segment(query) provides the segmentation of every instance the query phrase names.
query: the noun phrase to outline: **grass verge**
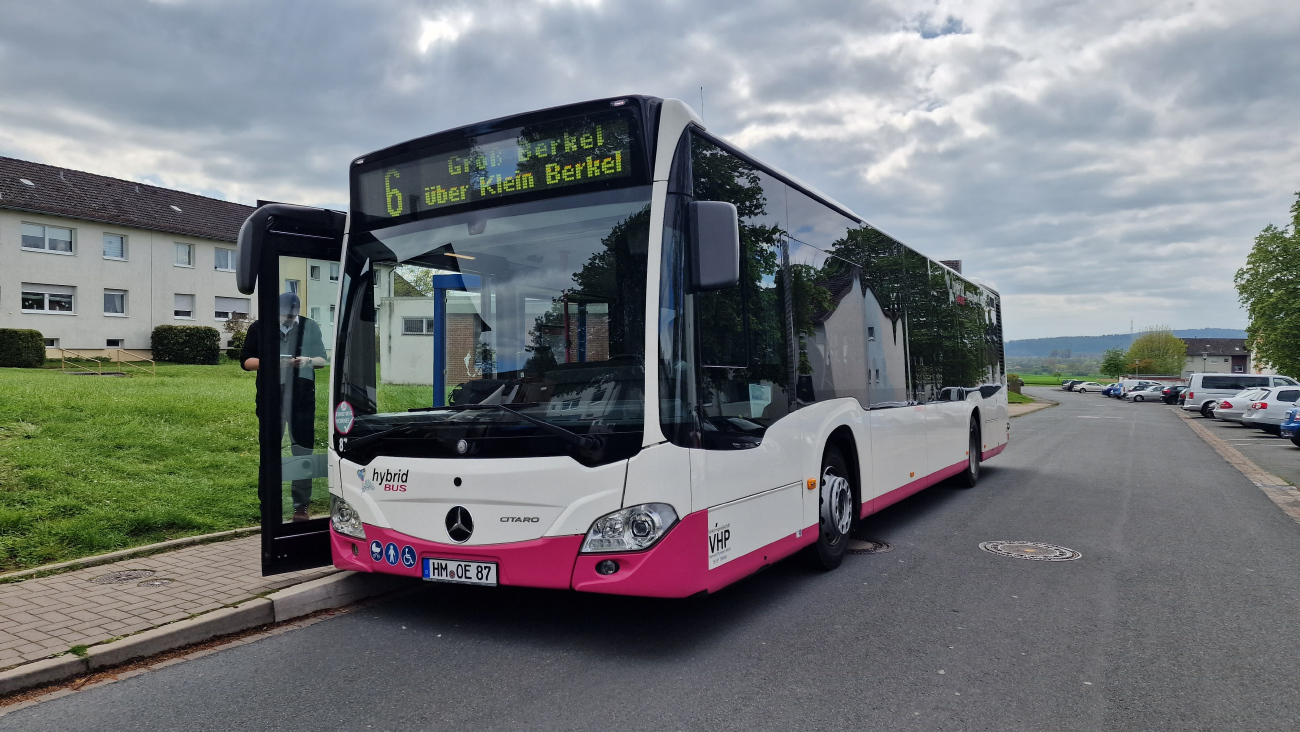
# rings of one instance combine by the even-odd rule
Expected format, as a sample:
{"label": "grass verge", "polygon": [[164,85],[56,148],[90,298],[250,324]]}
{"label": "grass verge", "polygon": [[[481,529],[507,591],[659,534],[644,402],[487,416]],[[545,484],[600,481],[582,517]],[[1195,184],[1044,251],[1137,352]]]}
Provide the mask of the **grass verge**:
{"label": "grass verge", "polygon": [[[218,366],[158,365],[157,376],[112,377],[76,376],[43,369],[0,369],[0,571],[9,571],[186,536],[253,525],[258,522],[256,419],[253,412],[254,376],[228,361]],[[324,381],[317,396],[324,399]]]}
{"label": "grass verge", "polygon": [[1020,394],[1014,392],[1008,391],[1007,395],[1009,403],[1014,404],[1023,404],[1036,402],[1033,398]]}

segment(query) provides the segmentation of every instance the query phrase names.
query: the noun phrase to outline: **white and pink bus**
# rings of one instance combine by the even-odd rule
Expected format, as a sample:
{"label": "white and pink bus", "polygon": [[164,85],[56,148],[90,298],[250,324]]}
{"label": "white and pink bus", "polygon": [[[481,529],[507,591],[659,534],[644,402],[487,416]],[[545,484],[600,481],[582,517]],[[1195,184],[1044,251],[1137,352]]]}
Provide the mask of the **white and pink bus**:
{"label": "white and pink bus", "polygon": [[[268,573],[328,562],[339,568],[453,582],[670,597],[715,591],[800,551],[817,567],[835,568],[860,519],[946,478],[973,487],[985,460],[1006,448],[1009,432],[999,297],[994,289],[916,253],[823,194],[717,138],[682,101],[629,96],[545,110],[445,131],[365,155],[351,163],[348,215],[276,204],[260,208],[241,231],[239,279],[248,292],[261,274],[261,313],[275,312],[280,255],[319,256],[342,262],[335,336],[316,399],[280,385],[305,377],[291,347],[279,346],[288,366],[259,372],[265,565]],[[316,444],[293,446],[290,411],[317,409],[321,414]],[[292,522],[285,497],[301,503],[312,490],[312,518]],[[288,327],[260,333],[265,349],[292,339]]]}

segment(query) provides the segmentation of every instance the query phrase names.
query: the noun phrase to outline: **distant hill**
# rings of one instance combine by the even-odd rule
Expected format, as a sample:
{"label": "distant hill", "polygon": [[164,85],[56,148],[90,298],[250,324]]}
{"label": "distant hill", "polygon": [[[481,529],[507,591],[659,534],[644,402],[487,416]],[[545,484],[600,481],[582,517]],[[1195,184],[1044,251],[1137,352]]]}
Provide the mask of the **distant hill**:
{"label": "distant hill", "polygon": [[[1095,356],[1110,348],[1127,349],[1137,334],[1119,334],[1095,336],[1061,337],[1017,340],[1007,341],[1005,345],[1005,354],[1009,357],[1050,357],[1055,350],[1061,357]],[[1175,335],[1181,338],[1246,338],[1245,330],[1217,328],[1174,330]],[[1061,352],[1070,351],[1068,356]]]}

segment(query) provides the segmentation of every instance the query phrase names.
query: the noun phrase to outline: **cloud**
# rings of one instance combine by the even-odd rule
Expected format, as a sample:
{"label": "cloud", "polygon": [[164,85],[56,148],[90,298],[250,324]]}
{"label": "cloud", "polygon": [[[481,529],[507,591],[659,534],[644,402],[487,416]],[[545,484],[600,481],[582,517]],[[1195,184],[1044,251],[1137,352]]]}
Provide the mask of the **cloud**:
{"label": "cloud", "polygon": [[1109,332],[1130,320],[1186,327],[1242,326],[1230,278],[1264,224],[1283,222],[1300,174],[1300,48],[1293,40],[1300,9],[1285,1],[1046,2],[1013,6],[988,0],[938,0],[924,9],[903,0],[614,3],[585,0],[444,2],[142,2],[109,4],[48,0],[9,7],[0,32],[0,153],[250,201],[261,198],[343,206],[348,161],[371,150],[454,126],[548,106],[632,92],[678,97],[699,108],[702,85],[708,127],[831,195],[931,257],[964,259],[968,272],[997,283],[1005,294],[1010,338]]}

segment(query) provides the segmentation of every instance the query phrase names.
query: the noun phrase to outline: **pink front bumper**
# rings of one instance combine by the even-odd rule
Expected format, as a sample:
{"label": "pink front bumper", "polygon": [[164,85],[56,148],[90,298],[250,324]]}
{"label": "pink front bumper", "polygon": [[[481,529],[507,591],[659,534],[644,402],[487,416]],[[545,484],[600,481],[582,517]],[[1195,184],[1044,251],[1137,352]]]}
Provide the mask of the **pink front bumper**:
{"label": "pink front bumper", "polygon": [[[684,517],[657,545],[643,552],[616,554],[578,554],[583,536],[548,537],[526,542],[480,546],[449,545],[423,540],[388,529],[365,525],[366,540],[355,539],[331,531],[333,564],[340,569],[421,577],[425,557],[497,563],[500,584],[507,585],[653,597],[685,597],[703,591],[713,592],[791,554],[816,540],[816,526],[803,530],[802,537],[791,535],[712,570],[708,569],[707,544],[707,510]],[[378,560],[372,559],[371,542],[396,546],[398,559],[393,564],[384,550]],[[617,561],[620,570],[610,576],[596,573],[596,565],[606,559]],[[416,559],[410,566],[401,559],[403,553]]]}

